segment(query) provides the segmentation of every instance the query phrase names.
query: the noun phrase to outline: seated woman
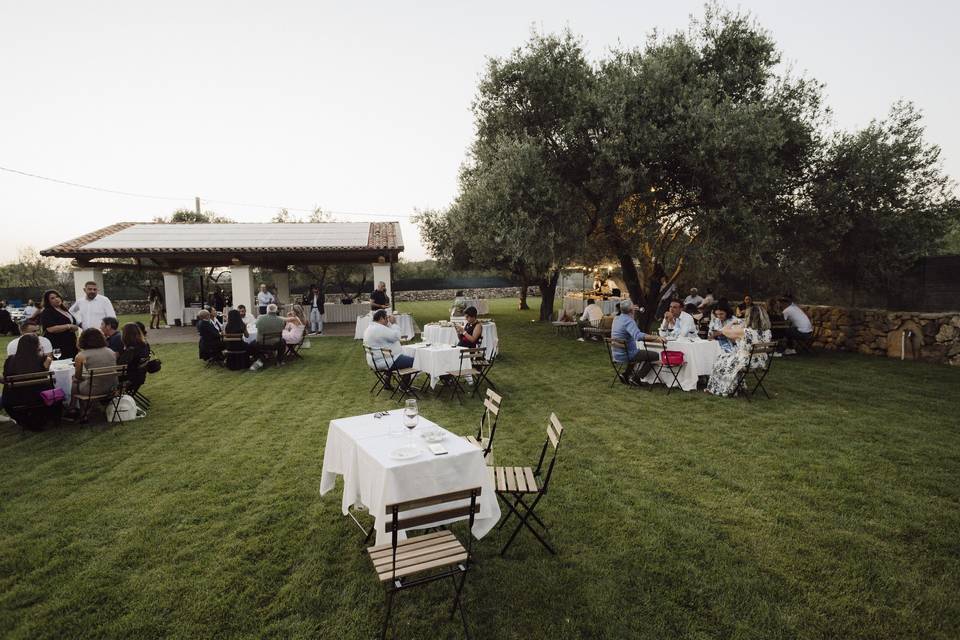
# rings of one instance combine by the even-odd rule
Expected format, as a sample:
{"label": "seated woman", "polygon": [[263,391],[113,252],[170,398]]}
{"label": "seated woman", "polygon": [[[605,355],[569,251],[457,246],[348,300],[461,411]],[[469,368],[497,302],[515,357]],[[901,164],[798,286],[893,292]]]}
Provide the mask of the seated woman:
{"label": "seated woman", "polygon": [[210,312],[206,310],[201,310],[197,315],[198,320],[197,324],[197,328],[199,336],[199,358],[204,361],[217,360],[219,361],[222,357],[222,340],[220,332],[211,321]]}
{"label": "seated woman", "polygon": [[139,326],[135,323],[126,323],[122,329],[121,334],[123,349],[117,356],[117,364],[127,364],[127,371],[128,393],[136,392],[145,382],[146,376],[145,362],[150,358],[150,348]]}
{"label": "seated woman", "polygon": [[747,367],[758,368],[766,365],[766,354],[753,357],[751,362],[750,352],[752,344],[771,341],[770,323],[765,310],[757,304],[747,308],[745,320],[727,326],[721,331],[736,344],[732,352],[720,354],[715,361],[706,392],[721,396],[731,396],[736,390],[737,382],[741,372]]}
{"label": "seated woman", "polygon": [[727,305],[718,305],[714,312],[709,324],[707,338],[711,340],[717,340],[720,347],[723,352],[728,353],[734,351],[734,343],[723,334],[723,329],[732,324],[733,320],[731,310]]}
{"label": "seated woman", "polygon": [[306,324],[302,306],[300,305],[294,305],[285,317],[286,323],[282,332],[282,338],[285,343],[289,345],[295,345],[302,342]]}
{"label": "seated woman", "polygon": [[78,407],[79,401],[78,394],[91,395],[100,395],[108,393],[119,382],[116,375],[98,377],[84,380],[84,374],[86,370],[109,366],[117,364],[117,354],[107,346],[106,339],[99,329],[90,328],[83,331],[78,340],[79,353],[74,359],[75,370],[73,379],[71,403],[67,414],[67,418],[75,418],[79,415]]}
{"label": "seated woman", "polygon": [[[9,416],[21,426],[33,430],[41,428],[59,413],[62,407],[58,404],[47,408],[43,403],[39,392],[53,388],[52,381],[47,383],[16,388],[3,387],[2,405]],[[15,354],[7,358],[3,367],[3,377],[12,376],[48,371],[52,358],[42,354],[39,339],[35,334],[25,334],[19,340]]]}
{"label": "seated woman", "polygon": [[[235,309],[231,309],[227,315],[227,321],[224,330],[224,335],[241,335],[244,339],[241,343],[237,344],[225,343],[228,345],[226,349],[232,352],[227,354],[226,361],[227,367],[232,370],[239,370],[247,368],[250,364],[249,360],[254,348],[248,341],[249,337],[248,325],[244,321],[239,310]],[[241,354],[241,347],[244,352]]]}
{"label": "seated woman", "polygon": [[482,333],[483,327],[477,320],[477,309],[472,306],[466,308],[464,312],[465,318],[465,323],[462,327],[458,324],[454,325],[459,337],[458,346],[470,348],[479,347],[482,340]]}

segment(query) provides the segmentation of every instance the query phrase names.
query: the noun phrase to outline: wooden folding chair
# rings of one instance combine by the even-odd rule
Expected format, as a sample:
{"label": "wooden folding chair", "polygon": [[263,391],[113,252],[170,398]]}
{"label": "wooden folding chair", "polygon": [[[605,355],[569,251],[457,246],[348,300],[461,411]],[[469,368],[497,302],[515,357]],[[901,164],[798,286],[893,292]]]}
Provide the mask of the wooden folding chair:
{"label": "wooden folding chair", "polygon": [[626,348],[626,343],[622,340],[608,338],[604,338],[604,342],[607,349],[609,361],[615,373],[615,375],[610,385],[611,389],[618,381],[626,385],[630,384],[628,380],[624,376],[623,372],[628,363],[624,362],[617,362],[614,357],[614,349],[619,349],[625,354],[627,353]]}
{"label": "wooden folding chair", "polygon": [[482,450],[487,465],[493,464],[492,447],[502,403],[502,396],[487,388],[486,397],[484,401],[484,411],[481,418],[476,436],[468,435],[463,437],[469,442]]}
{"label": "wooden folding chair", "polygon": [[294,344],[286,344],[286,356],[290,356],[296,359],[302,359],[303,357],[300,352],[304,344],[306,337],[306,328],[301,336],[301,337],[299,342]]}
{"label": "wooden folding chair", "polygon": [[[453,581],[455,595],[450,614],[450,618],[459,610],[465,634],[469,638],[469,630],[461,598],[467,573],[471,566],[473,537],[470,533],[480,506],[477,500],[481,493],[480,487],[387,505],[385,512],[390,518],[385,528],[391,535],[391,543],[371,547],[367,550],[379,579],[386,589],[386,611],[380,637],[385,638],[389,627],[394,597],[399,591],[448,578]],[[398,535],[401,530],[436,527],[450,520],[465,517],[469,518],[468,541],[466,548],[450,530],[440,530],[399,541]],[[418,515],[403,515],[408,512],[430,506],[431,512]]]}
{"label": "wooden folding chair", "polygon": [[[388,382],[396,375],[396,385],[390,397],[393,398],[399,394],[398,402],[402,403],[407,396],[412,396],[417,399],[420,399],[413,387],[414,382],[421,371],[412,367],[400,369],[394,369],[395,362],[392,350],[387,348],[380,349],[383,360],[387,367],[386,373]],[[409,382],[405,384],[402,379],[406,376],[410,376]]]}
{"label": "wooden folding chair", "polygon": [[375,376],[375,381],[369,392],[373,394],[376,390],[375,397],[379,395],[389,384],[392,377],[391,373],[386,368],[385,364],[383,369],[377,366],[378,357],[383,363],[383,357],[379,349],[374,349],[365,345],[362,345],[368,364],[369,368]]}
{"label": "wooden folding chair", "polygon": [[[762,390],[767,399],[771,399],[763,383],[772,366],[773,356],[777,346],[777,342],[762,342],[751,345],[746,366],[739,372],[735,387],[734,395],[740,394],[747,398],[748,402],[758,389]],[[746,380],[748,375],[752,375],[756,382],[751,390]]]}
{"label": "wooden folding chair", "polygon": [[[127,364],[90,368],[83,368],[76,392],[72,396],[77,398],[82,406],[80,418],[80,422],[86,422],[93,402],[97,400],[104,400],[113,405],[115,409],[119,409],[119,400],[123,393],[124,387],[120,380],[125,377]],[[94,385],[97,380],[108,377],[117,378],[117,382],[110,389],[100,393],[94,393]],[[86,384],[86,391],[82,390]],[[118,414],[118,420],[122,422]]]}
{"label": "wooden folding chair", "polygon": [[[3,377],[1,381],[5,392],[23,389],[33,389],[37,391],[35,402],[20,404],[11,405],[12,410],[31,413],[39,410],[43,411],[49,407],[40,399],[39,392],[45,389],[53,388],[55,374],[51,371],[42,371],[33,373],[14,375]],[[61,416],[58,411],[55,416],[58,423]]]}
{"label": "wooden folding chair", "polygon": [[249,352],[247,344],[244,340],[244,335],[241,333],[224,333],[222,342],[224,361],[228,363],[230,356],[248,356]]}
{"label": "wooden folding chair", "polygon": [[[262,360],[265,364],[272,359],[278,365],[283,365],[286,349],[281,332],[266,332],[258,336],[258,340],[256,344],[256,349],[257,357]],[[267,344],[275,339],[278,341],[273,344]]]}
{"label": "wooden folding chair", "polygon": [[[557,552],[532,525],[530,518],[543,529],[546,535],[548,528],[535,513],[535,508],[546,494],[556,461],[560,443],[564,429],[555,414],[551,413],[547,427],[547,438],[543,445],[538,463],[535,469],[528,467],[487,467],[498,496],[509,511],[499,526],[501,528],[515,515],[521,520],[500,552],[503,557],[521,529],[525,527],[530,530],[540,543],[553,554]],[[552,446],[553,452],[545,472],[543,468],[547,452]],[[532,497],[532,502],[528,504],[524,499]]]}
{"label": "wooden folding chair", "polygon": [[480,375],[480,371],[475,365],[475,361],[479,366],[484,360],[484,348],[462,348],[460,355],[460,366],[458,371],[449,371],[444,377],[444,382],[451,390],[452,395],[458,398],[462,405],[465,392],[460,380],[465,380],[468,376],[472,378],[475,384]]}
{"label": "wooden folding chair", "polygon": [[482,357],[472,359],[472,366],[479,371],[479,375],[474,379],[474,388],[472,396],[476,397],[484,384],[490,389],[497,389],[496,385],[489,378],[489,373],[496,361],[498,351],[494,351],[488,347],[483,347],[483,353]]}

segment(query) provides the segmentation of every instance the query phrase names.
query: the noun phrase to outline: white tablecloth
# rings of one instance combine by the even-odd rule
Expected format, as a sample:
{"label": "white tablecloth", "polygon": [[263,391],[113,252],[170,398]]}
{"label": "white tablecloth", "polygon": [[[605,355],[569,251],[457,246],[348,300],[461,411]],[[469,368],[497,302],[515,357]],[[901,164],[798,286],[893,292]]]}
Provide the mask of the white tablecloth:
{"label": "white tablecloth", "polygon": [[[480,508],[472,530],[474,536],[481,539],[500,519],[500,510],[481,450],[454,434],[448,434],[441,444],[449,453],[437,457],[428,452],[419,434],[426,428],[438,426],[421,416],[413,437],[425,452],[413,459],[395,460],[389,456],[392,451],[407,444],[406,429],[402,427],[402,408],[378,420],[371,414],[332,420],[329,425],[323,461],[320,494],[324,495],[335,487],[336,476],[343,475],[344,483],[341,505],[344,516],[352,505],[366,506],[375,520],[376,544],[389,543],[389,536],[385,533],[386,506],[397,502],[421,498],[479,486],[482,490],[479,500]],[[401,437],[389,436],[391,423],[405,431]]]}
{"label": "white tablecloth", "polygon": [[51,363],[50,370],[54,372],[54,381],[55,387],[62,390],[65,395],[65,405],[70,402],[72,395],[72,377],[75,370],[72,359],[68,360],[58,360]]}
{"label": "white tablecloth", "polygon": [[[413,317],[409,314],[398,314],[394,316],[396,319],[396,326],[400,328],[402,339],[407,340],[412,339],[419,330]],[[372,320],[372,314],[357,317],[355,332],[355,339],[361,340],[367,327]]]}
{"label": "white tablecloth", "polygon": [[252,344],[256,342],[258,333],[257,329],[255,324],[251,324],[247,326],[248,337],[245,337],[244,340],[247,344]]}
{"label": "white tablecloth", "polygon": [[[586,299],[590,299],[589,297],[585,299],[579,296],[568,295],[564,297],[563,305],[563,309],[566,314],[579,316],[583,311],[586,305]],[[613,298],[605,299],[593,298],[601,307],[605,315],[611,315],[615,313],[616,307],[620,303],[620,298]]]}
{"label": "white tablecloth", "polygon": [[431,344],[429,348],[422,342],[415,344],[403,346],[403,354],[414,358],[413,368],[423,371],[429,375],[431,388],[435,388],[441,376],[446,375],[451,372],[460,370],[460,354],[462,349],[454,346],[438,345]]}
{"label": "white tablecloth", "polygon": [[[368,313],[370,309],[369,304],[365,303],[349,304],[349,305],[326,303],[324,306],[324,312],[323,319],[324,323],[355,322],[357,318]],[[309,314],[309,309],[304,310]]]}
{"label": "white tablecloth", "polygon": [[[451,326],[443,326],[437,323],[430,323],[424,327],[422,335],[422,341],[433,344],[450,345],[456,345],[459,340],[455,328]],[[481,346],[487,349],[487,357],[493,357],[498,351],[498,336],[496,324],[492,322],[488,323],[483,323],[482,337]]]}
{"label": "white tablecloth", "polygon": [[[678,380],[680,388],[685,391],[696,390],[699,376],[703,375],[707,376],[711,375],[716,358],[722,353],[718,341],[697,339],[693,342],[686,340],[678,341],[672,340],[667,343],[667,349],[684,353],[685,364],[678,372]],[[664,383],[673,385],[673,375],[667,370],[663,370],[659,374]],[[643,381],[651,384],[655,382],[656,378],[653,371],[644,376]],[[658,352],[662,349],[657,346],[648,345],[647,349]]]}

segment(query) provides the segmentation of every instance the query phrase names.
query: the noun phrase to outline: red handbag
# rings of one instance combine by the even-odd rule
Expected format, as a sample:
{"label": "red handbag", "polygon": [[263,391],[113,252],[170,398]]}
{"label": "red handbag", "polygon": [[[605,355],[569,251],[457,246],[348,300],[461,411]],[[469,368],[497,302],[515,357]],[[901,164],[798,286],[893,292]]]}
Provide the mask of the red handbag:
{"label": "red handbag", "polygon": [[65,394],[63,390],[64,389],[56,388],[40,391],[41,398],[46,406],[50,407],[58,403],[62,403],[65,399]]}
{"label": "red handbag", "polygon": [[661,352],[661,364],[668,366],[679,366],[684,364],[684,351],[665,350]]}

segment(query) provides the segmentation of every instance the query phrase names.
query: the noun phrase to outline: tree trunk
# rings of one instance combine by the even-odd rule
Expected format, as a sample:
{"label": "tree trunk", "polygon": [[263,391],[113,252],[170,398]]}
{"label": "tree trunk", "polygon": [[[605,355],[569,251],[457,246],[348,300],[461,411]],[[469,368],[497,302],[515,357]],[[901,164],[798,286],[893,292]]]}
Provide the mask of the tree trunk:
{"label": "tree trunk", "polygon": [[553,310],[555,299],[556,290],[560,273],[559,268],[550,274],[548,279],[542,279],[537,283],[540,289],[541,295],[540,315],[539,320],[542,322],[547,322],[552,320]]}
{"label": "tree trunk", "polygon": [[527,297],[528,282],[526,278],[521,279],[521,284],[519,296],[519,310],[529,310],[528,302]]}

